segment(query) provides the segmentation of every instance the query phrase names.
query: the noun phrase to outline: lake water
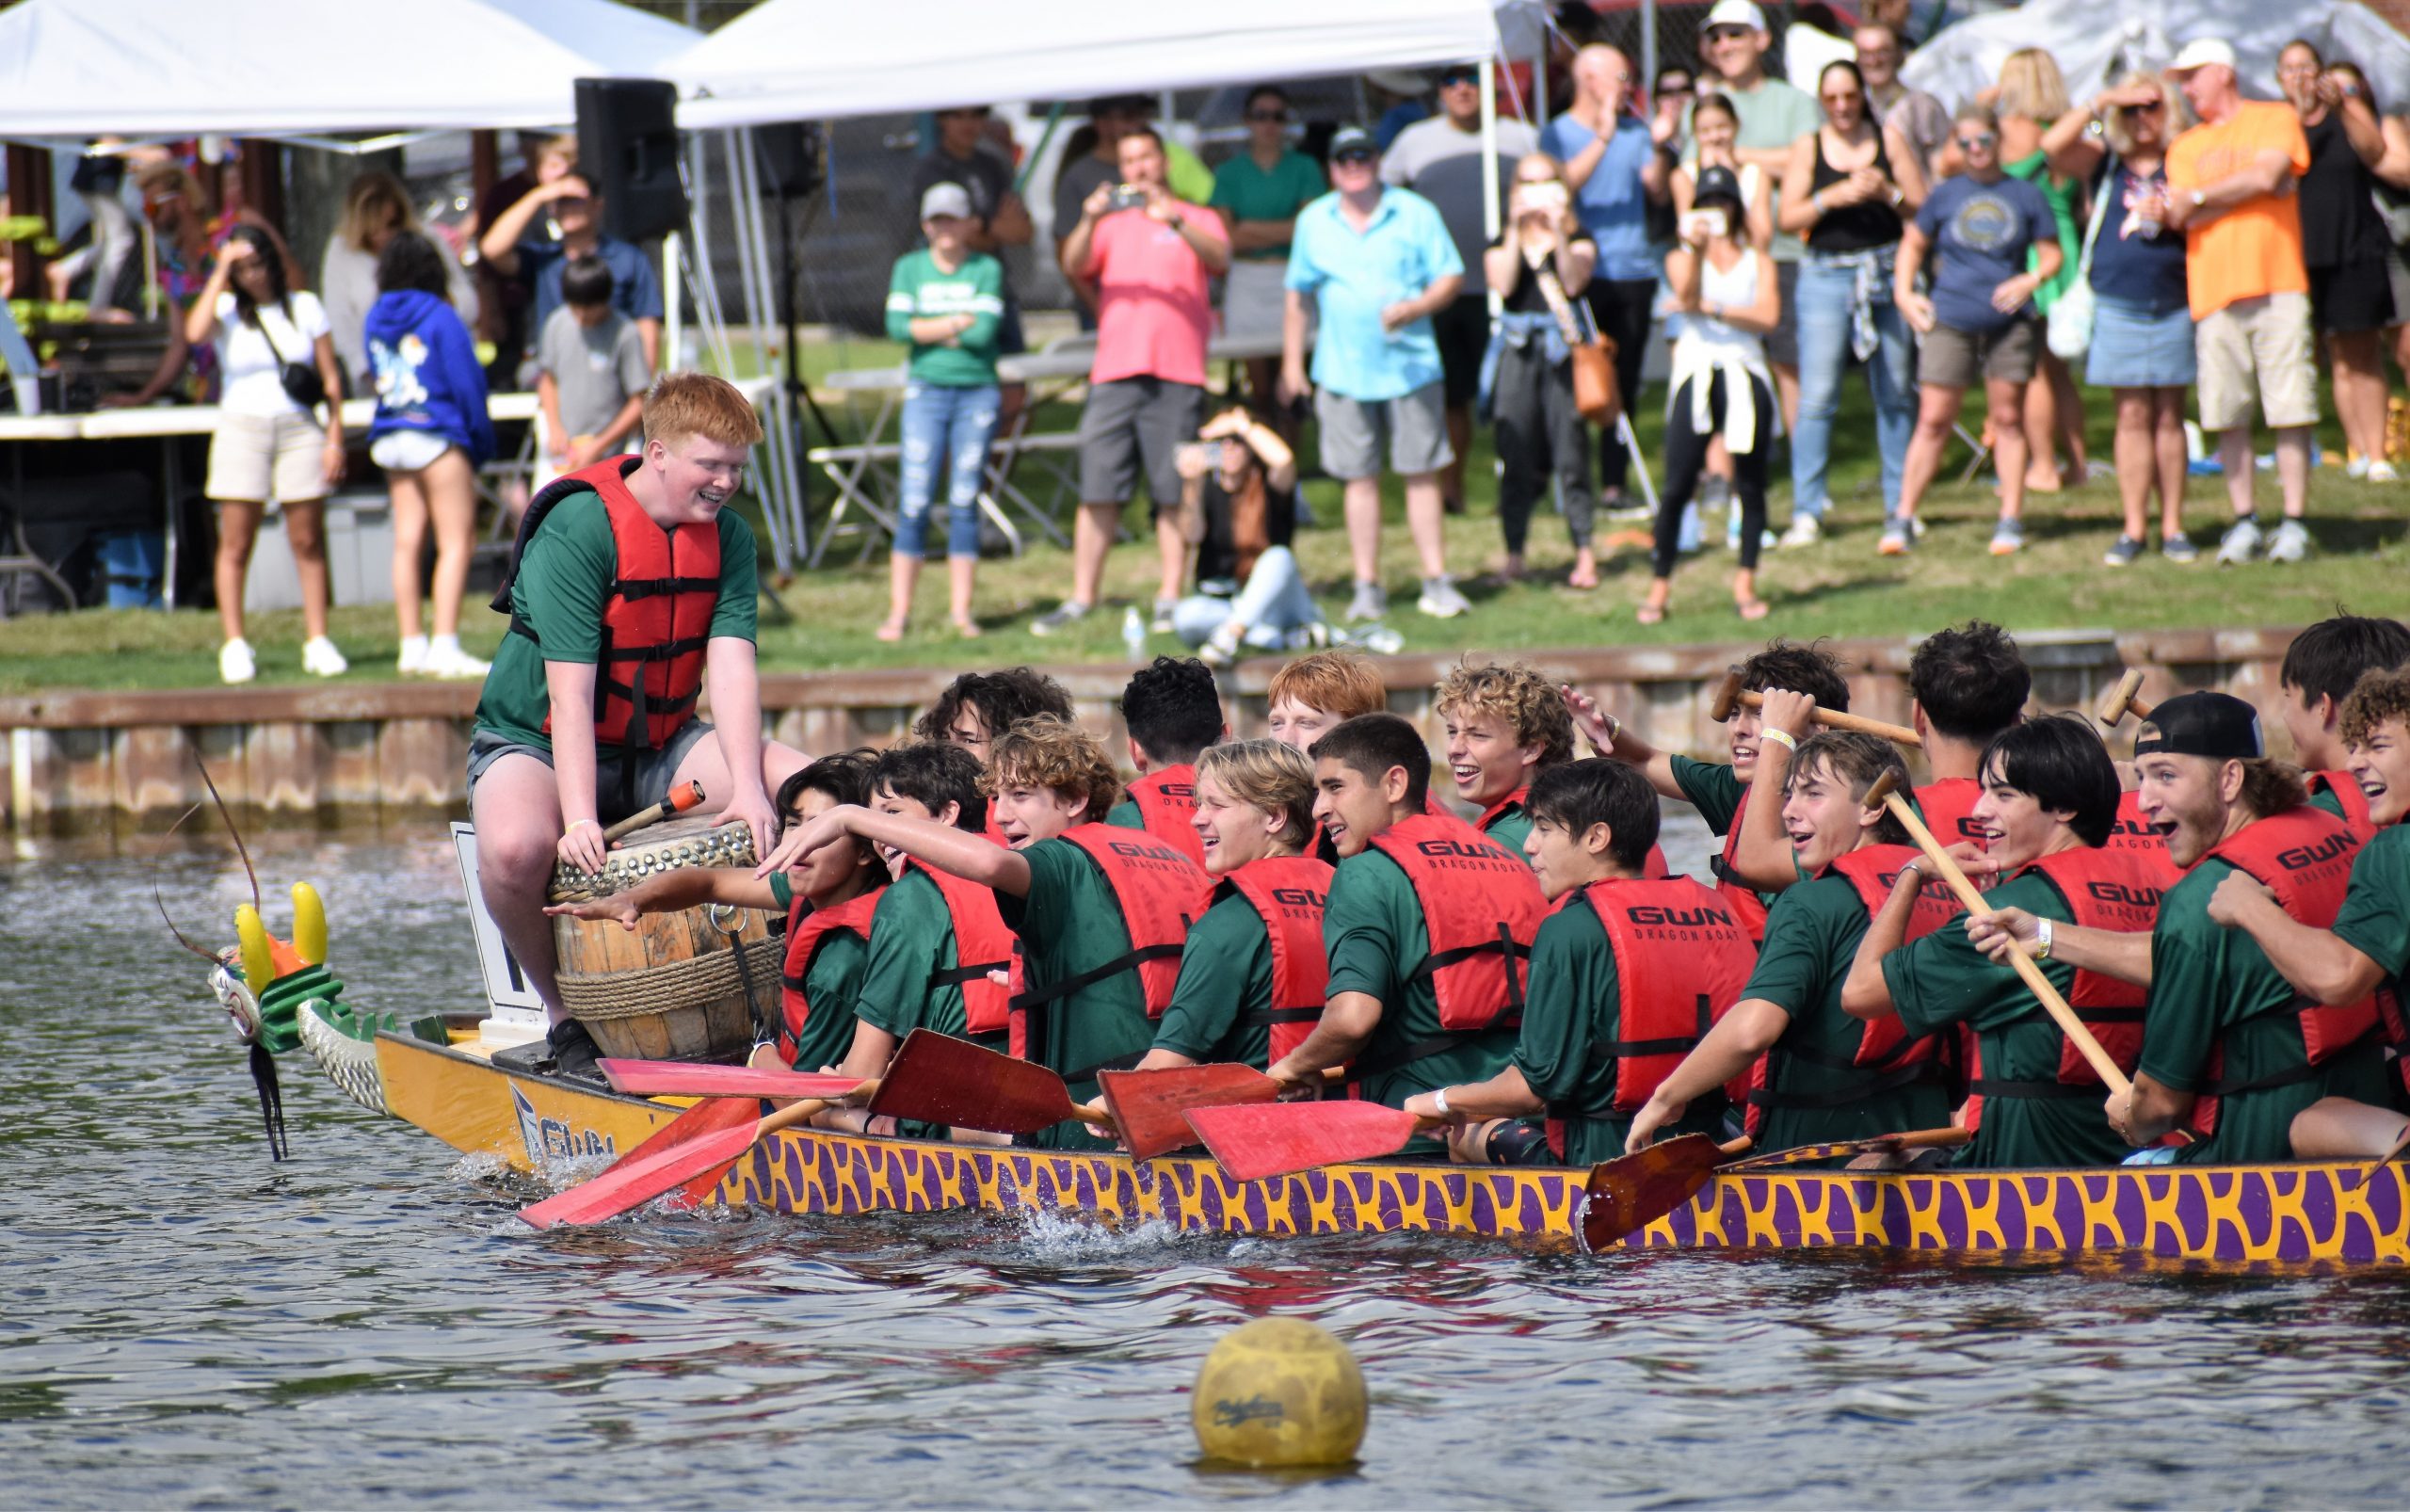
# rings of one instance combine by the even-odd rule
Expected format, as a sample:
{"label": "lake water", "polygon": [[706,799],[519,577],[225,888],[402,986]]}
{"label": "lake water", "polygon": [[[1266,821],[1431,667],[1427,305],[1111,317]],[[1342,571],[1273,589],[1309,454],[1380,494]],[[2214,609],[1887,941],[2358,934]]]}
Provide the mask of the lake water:
{"label": "lake water", "polygon": [[[2410,1280],[2394,1274],[2275,1279],[1808,1256],[1547,1256],[1420,1238],[1235,1241],[972,1214],[831,1221],[697,1214],[537,1234],[511,1215],[537,1189],[466,1164],[425,1134],[358,1110],[297,1054],[283,1061],[294,1158],[269,1165],[242,1059],[192,960],[169,944],[148,894],[155,879],[184,927],[212,948],[228,939],[242,876],[219,845],[181,841],[22,851],[0,871],[0,1502],[19,1506],[784,1504],[1065,1506],[1260,1503],[1302,1505],[2401,1505],[2410,1430]],[[330,905],[333,967],[360,1004],[419,1012],[471,1004],[475,975],[451,854],[433,828],[405,835],[256,837],[272,925],[283,929],[290,881],[315,880]],[[1349,1471],[1282,1477],[1198,1466],[1186,1389],[1208,1347],[1230,1327],[1270,1313],[1316,1319],[1353,1344],[1374,1402],[1362,1461]],[[1676,864],[1695,864],[1700,837],[1682,832]]]}

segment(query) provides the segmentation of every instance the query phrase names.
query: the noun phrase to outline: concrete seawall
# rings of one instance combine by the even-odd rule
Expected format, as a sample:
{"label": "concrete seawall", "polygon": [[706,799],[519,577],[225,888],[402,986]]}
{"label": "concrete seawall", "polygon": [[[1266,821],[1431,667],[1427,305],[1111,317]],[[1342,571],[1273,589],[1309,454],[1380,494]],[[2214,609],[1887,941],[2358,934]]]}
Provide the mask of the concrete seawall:
{"label": "concrete seawall", "polygon": [[[399,684],[134,692],[56,691],[0,700],[0,729],[8,732],[7,825],[25,835],[114,827],[162,828],[205,794],[192,758],[198,752],[229,802],[275,824],[322,825],[466,811],[462,768],[476,684]],[[2276,710],[2278,668],[2293,628],[2135,633],[2047,632],[2018,636],[2034,671],[2036,706],[2090,709],[2129,666],[2145,669],[2145,700],[2199,688],[2222,688],[2259,706],[2273,755],[2289,754]],[[1756,644],[1737,642],[1672,647],[1566,649],[1518,653],[1551,676],[1587,690],[1654,746],[1720,757],[1725,738],[1707,710],[1725,670]],[[893,742],[955,671],[926,668],[766,674],[762,682],[766,730],[811,753]],[[1906,724],[1908,639],[1859,639],[1829,643],[1851,669],[1854,712]],[[1394,709],[1439,736],[1430,691],[1454,655],[1417,654],[1379,659]],[[1116,665],[1047,668],[1068,687],[1084,723],[1120,733],[1114,704],[1128,672]],[[1262,732],[1265,681],[1280,661],[1264,657],[1223,675],[1232,731],[1241,736]]]}

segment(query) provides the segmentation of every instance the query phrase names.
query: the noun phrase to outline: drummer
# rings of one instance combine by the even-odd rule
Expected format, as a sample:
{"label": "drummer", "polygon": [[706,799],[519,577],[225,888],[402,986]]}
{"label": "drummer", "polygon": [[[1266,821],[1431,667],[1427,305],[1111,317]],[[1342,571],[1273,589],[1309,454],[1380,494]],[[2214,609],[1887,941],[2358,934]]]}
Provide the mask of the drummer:
{"label": "drummer", "polygon": [[[763,440],[761,425],[740,391],[718,378],[685,372],[663,377],[644,399],[641,454],[610,458],[556,479],[529,505],[496,607],[512,618],[478,702],[466,763],[481,892],[489,912],[552,1021],[544,1062],[561,1073],[591,1075],[598,1054],[589,1035],[564,1011],[557,988],[555,945],[542,909],[547,881],[557,864],[598,873],[604,859],[603,825],[662,800],[675,785],[696,780],[723,815],[749,825],[757,856],[767,853],[777,833],[771,795],[810,758],[762,737],[755,651],[758,579],[754,536],[743,518],[724,507],[743,484],[748,449]],[[718,725],[699,720],[695,707],[707,685]]]}

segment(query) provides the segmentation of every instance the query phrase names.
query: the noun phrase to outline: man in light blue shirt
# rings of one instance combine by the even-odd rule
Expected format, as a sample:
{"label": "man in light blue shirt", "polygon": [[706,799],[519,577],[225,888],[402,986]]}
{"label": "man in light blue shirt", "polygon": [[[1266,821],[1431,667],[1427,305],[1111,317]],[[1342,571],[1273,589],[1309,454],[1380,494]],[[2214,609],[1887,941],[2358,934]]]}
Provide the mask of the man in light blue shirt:
{"label": "man in light blue shirt", "polygon": [[[1287,275],[1280,397],[1285,403],[1314,394],[1324,471],[1342,481],[1356,586],[1347,619],[1377,619],[1387,611],[1378,574],[1381,452],[1405,481],[1408,524],[1422,562],[1421,613],[1446,619],[1470,607],[1446,571],[1439,474],[1454,458],[1447,437],[1441,362],[1430,317],[1455,299],[1464,282],[1464,263],[1436,206],[1411,191],[1384,185],[1378,174],[1378,151],[1368,134],[1349,126],[1334,136],[1329,158],[1333,192],[1309,204],[1296,217]],[[1310,298],[1320,310],[1309,383],[1305,357]]]}

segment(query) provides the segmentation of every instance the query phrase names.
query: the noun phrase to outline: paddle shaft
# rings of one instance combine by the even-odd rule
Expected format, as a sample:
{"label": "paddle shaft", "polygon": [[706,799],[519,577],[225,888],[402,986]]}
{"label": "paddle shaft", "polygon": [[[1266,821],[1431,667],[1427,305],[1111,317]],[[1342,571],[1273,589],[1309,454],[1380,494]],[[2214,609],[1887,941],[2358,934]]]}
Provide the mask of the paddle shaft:
{"label": "paddle shaft", "polygon": [[[2012,966],[2073,1045],[2079,1050],[2113,1095],[2130,1095],[2130,1081],[2049,981],[2037,963],[2021,949],[2012,946],[2008,956]],[[1987,916],[1995,911],[1902,796],[1889,788],[1888,774],[1875,785],[1883,803],[1908,832],[1920,851],[1937,867],[1950,889],[1972,913]]]}
{"label": "paddle shaft", "polygon": [[[1811,712],[1812,722],[1824,728],[1872,734],[1902,746],[1921,749],[1921,737],[1912,729],[1844,712],[1829,710],[1819,706]],[[1735,688],[1732,693],[1731,702],[1753,708],[1761,708],[1763,700],[1762,692]],[[1715,716],[1719,722],[1729,718],[1730,709],[1727,705],[1723,714]]]}

